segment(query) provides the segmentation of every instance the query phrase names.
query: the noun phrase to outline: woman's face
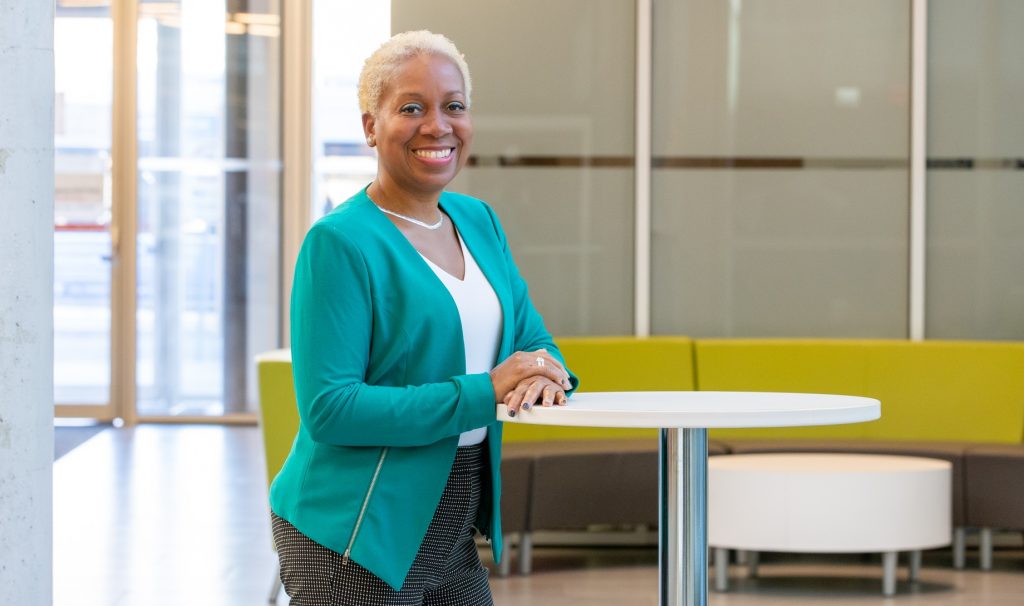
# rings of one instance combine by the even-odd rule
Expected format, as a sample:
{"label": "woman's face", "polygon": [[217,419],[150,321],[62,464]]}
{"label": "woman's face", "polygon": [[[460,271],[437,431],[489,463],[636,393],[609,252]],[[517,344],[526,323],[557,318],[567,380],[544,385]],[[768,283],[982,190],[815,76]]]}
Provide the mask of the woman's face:
{"label": "woman's face", "polygon": [[472,124],[466,103],[462,76],[455,64],[443,56],[428,54],[413,57],[400,66],[383,92],[376,116],[363,114],[365,135],[374,139],[378,152],[378,178],[410,192],[436,194],[445,188],[467,161],[472,137]]}

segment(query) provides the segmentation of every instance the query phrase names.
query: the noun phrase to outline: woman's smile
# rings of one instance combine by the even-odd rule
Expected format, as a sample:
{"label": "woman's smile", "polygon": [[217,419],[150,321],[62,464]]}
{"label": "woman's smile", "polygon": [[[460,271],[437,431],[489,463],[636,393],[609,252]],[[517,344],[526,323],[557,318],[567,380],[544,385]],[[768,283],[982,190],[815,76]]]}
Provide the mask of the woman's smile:
{"label": "woman's smile", "polygon": [[429,164],[442,165],[450,162],[453,158],[454,147],[446,147],[442,148],[422,148],[413,150],[414,155],[419,159]]}

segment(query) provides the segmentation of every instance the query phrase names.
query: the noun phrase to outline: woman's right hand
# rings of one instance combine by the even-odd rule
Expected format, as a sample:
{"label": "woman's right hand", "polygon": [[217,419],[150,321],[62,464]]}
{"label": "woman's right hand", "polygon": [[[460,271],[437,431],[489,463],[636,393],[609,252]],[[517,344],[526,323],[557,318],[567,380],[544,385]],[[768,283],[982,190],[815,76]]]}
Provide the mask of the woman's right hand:
{"label": "woman's right hand", "polygon": [[571,388],[568,374],[559,361],[542,348],[532,352],[517,351],[511,355],[490,371],[490,375],[497,403],[502,402],[503,398],[515,389],[525,379],[536,376],[542,376],[547,378],[567,390]]}

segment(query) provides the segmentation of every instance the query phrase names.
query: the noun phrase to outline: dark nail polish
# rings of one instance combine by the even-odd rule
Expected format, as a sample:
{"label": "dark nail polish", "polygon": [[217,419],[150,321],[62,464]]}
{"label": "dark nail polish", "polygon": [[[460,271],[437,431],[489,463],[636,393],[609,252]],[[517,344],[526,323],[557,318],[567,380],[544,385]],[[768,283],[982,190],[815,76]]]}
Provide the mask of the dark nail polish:
{"label": "dark nail polish", "polygon": [[508,411],[508,416],[511,417],[515,417],[516,413],[516,411],[515,410],[510,408]]}
{"label": "dark nail polish", "polygon": [[522,408],[526,410],[529,410],[532,406],[533,404],[529,402],[525,402],[522,404]]}

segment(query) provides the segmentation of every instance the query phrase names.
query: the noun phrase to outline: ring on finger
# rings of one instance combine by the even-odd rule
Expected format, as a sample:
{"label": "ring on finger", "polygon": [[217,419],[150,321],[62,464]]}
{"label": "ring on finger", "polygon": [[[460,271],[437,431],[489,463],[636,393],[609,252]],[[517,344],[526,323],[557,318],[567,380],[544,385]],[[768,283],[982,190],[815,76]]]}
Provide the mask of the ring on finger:
{"label": "ring on finger", "polygon": [[540,367],[544,367],[545,365],[545,361],[543,357],[539,356],[537,356],[535,360],[535,362],[536,366]]}

